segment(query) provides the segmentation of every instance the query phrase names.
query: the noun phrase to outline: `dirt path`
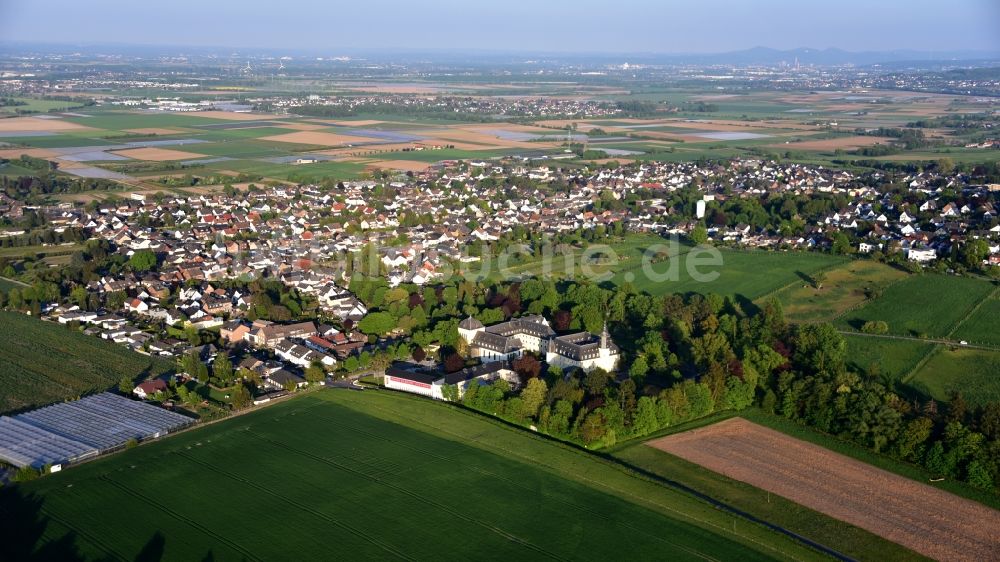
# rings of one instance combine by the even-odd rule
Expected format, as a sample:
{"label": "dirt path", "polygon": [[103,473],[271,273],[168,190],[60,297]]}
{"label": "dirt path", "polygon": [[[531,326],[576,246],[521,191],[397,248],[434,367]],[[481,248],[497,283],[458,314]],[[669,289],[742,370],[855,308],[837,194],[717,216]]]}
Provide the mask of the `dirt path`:
{"label": "dirt path", "polygon": [[973,561],[1000,560],[1000,512],[941,490],[894,474],[739,418],[733,418],[716,424],[652,441],[647,444],[719,473],[780,495],[805,506],[862,528],[935,559]]}
{"label": "dirt path", "polygon": [[931,344],[939,344],[953,347],[970,348],[991,351],[996,351],[998,347],[986,345],[969,343],[963,344],[957,340],[934,338],[922,338],[907,336],[888,334],[872,334],[861,332],[845,330],[839,330],[839,333],[849,336],[855,336],[886,339],[916,341]]}

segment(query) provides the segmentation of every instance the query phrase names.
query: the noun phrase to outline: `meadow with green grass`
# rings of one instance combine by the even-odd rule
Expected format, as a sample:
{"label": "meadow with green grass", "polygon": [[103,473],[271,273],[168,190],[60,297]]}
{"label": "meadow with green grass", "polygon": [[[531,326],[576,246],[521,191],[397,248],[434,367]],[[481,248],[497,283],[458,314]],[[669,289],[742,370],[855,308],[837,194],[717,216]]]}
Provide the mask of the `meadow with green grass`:
{"label": "meadow with green grass", "polygon": [[28,408],[77,397],[83,394],[105,390],[116,385],[124,375],[139,380],[149,375],[167,372],[173,369],[172,363],[140,354],[108,341],[87,335],[59,324],[12,312],[0,312],[0,413]]}
{"label": "meadow with green grass", "polygon": [[990,297],[981,302],[978,308],[974,310],[957,328],[952,337],[957,340],[979,345],[984,345],[1000,347],[1000,330],[997,323],[1000,318],[1000,299],[995,291]]}
{"label": "meadow with green grass", "polygon": [[1000,401],[1000,351],[957,347],[940,346],[928,360],[907,380],[907,384],[924,395],[942,401],[948,401],[954,392],[959,392],[971,406],[981,406],[988,402]]}
{"label": "meadow with green grass", "polygon": [[[92,462],[8,491],[0,509],[20,526],[44,525],[39,542],[54,552],[74,551],[88,558],[133,558],[142,551],[153,551],[163,559],[267,560],[285,558],[292,552],[299,558],[468,560],[472,558],[523,559],[819,560],[823,554],[747,520],[741,520],[652,479],[640,477],[623,466],[439,402],[385,391],[323,390]],[[21,542],[33,542],[33,537],[7,524],[5,531]],[[34,543],[21,549],[32,553]]]}
{"label": "meadow with green grass", "polygon": [[[760,298],[789,285],[806,281],[811,273],[845,262],[844,258],[823,253],[762,251],[719,248],[720,263],[707,262],[711,257],[706,251],[698,249],[685,253],[678,258],[653,264],[653,272],[664,275],[667,279],[659,279],[644,275],[640,264],[632,264],[627,268],[615,273],[614,283],[630,282],[639,290],[655,295],[671,293],[715,293],[725,296],[737,296],[751,300]],[[676,276],[669,269],[675,265]],[[705,278],[698,274],[707,274]]]}
{"label": "meadow with green grass", "polygon": [[[491,261],[487,271],[483,263],[473,263],[466,268],[470,275],[482,275],[497,280],[505,275],[528,276],[580,277],[621,286],[629,283],[633,288],[656,296],[673,293],[714,293],[753,300],[766,296],[791,284],[807,282],[811,273],[846,263],[846,258],[815,252],[783,252],[701,247],[696,247],[686,240],[676,242],[655,234],[632,233],[608,243],[559,249],[546,261],[545,256],[512,254],[502,272],[498,269],[501,264],[498,260]],[[716,262],[711,256],[716,250],[722,259]],[[652,271],[652,276],[644,273],[644,267]],[[700,274],[708,275],[706,280],[700,280]]]}
{"label": "meadow with green grass", "polygon": [[52,100],[24,97],[16,97],[12,99],[20,105],[0,105],[0,115],[32,113],[42,113],[72,109],[80,107],[84,104],[76,102],[57,100]]}
{"label": "meadow with green grass", "polygon": [[821,322],[832,321],[850,309],[861,305],[868,298],[892,283],[904,278],[908,275],[902,270],[876,261],[854,260],[824,271],[816,278],[793,284],[777,292],[774,296],[782,305],[787,319],[796,322]]}
{"label": "meadow with green grass", "polygon": [[844,314],[838,322],[839,328],[858,330],[868,321],[884,321],[888,323],[889,333],[908,336],[939,338],[949,337],[952,333],[994,288],[991,282],[976,278],[937,274],[924,274],[911,276],[887,287],[881,295],[861,307]]}
{"label": "meadow with green grass", "polygon": [[937,344],[918,340],[875,337],[863,334],[849,334],[845,335],[847,346],[847,363],[853,370],[878,377],[891,384],[900,381],[912,372],[924,357],[933,352]]}

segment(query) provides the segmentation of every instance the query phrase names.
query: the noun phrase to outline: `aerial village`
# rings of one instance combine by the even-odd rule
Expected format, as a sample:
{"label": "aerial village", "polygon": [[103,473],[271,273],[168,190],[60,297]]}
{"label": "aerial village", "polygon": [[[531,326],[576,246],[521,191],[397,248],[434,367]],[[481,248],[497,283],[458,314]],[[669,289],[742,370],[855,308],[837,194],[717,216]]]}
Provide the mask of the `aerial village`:
{"label": "aerial village", "polygon": [[[512,162],[450,162],[426,172],[339,183],[334,187],[274,185],[193,197],[135,194],[115,202],[33,208],[7,198],[0,199],[0,212],[13,218],[36,212],[54,230],[79,229],[87,238],[103,240],[126,260],[142,253],[156,258],[144,272],[125,271],[90,282],[87,302],[48,302],[39,313],[63,324],[80,323],[87,333],[148,354],[179,360],[191,354],[210,365],[223,353],[240,369],[257,374],[267,389],[279,394],[306,384],[303,372],[311,366],[343,373],[344,360],[385,347],[402,330],[390,330],[385,338],[370,337],[357,328],[368,312],[367,304],[350,290],[351,256],[371,255],[375,269],[365,273],[385,278],[389,286],[435,286],[458,265],[483,260],[482,252],[469,251],[530,233],[524,240],[537,244],[540,235],[558,237],[592,231],[687,236],[703,222],[710,244],[784,250],[874,253],[917,267],[933,267],[968,238],[981,238],[989,243],[985,263],[1000,265],[1000,224],[989,194],[1000,185],[972,185],[960,174],[868,172],[861,176],[820,167],[755,160],[733,160],[727,164],[609,164],[592,171]],[[513,360],[525,345],[532,351],[580,358],[587,354],[573,347],[593,342],[595,353],[616,353],[604,333],[555,338],[543,317],[528,322],[533,345],[510,341],[512,327],[463,336],[487,352],[473,356]],[[784,226],[735,222],[720,211],[721,206],[763,201],[774,196],[822,194],[834,195],[843,206],[806,219],[795,213]],[[251,292],[225,281],[274,279],[314,303],[314,313],[300,311],[286,322],[256,318]],[[204,345],[177,330],[218,330],[218,341]],[[873,186],[891,180],[905,186],[905,196],[880,194]],[[139,384],[134,393],[143,399],[165,388],[162,380]],[[496,365],[462,375],[468,378],[511,375]],[[848,240],[849,247],[833,248],[837,241]],[[422,374],[428,385],[439,379]]]}

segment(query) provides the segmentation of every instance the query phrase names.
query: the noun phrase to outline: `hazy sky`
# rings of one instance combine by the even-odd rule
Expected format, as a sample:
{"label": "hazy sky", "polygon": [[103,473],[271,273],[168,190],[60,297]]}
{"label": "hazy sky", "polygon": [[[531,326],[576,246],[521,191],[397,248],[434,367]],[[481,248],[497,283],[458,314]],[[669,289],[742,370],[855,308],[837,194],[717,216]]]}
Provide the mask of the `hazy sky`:
{"label": "hazy sky", "polygon": [[480,49],[494,51],[625,52],[717,52],[761,46],[785,49],[799,47],[838,47],[850,51],[904,49],[928,51],[981,50],[1000,51],[1000,0],[507,0],[490,2],[479,0],[287,0],[269,3],[256,0],[0,0],[0,40],[62,43],[180,45],[239,47],[269,47],[328,52],[377,48],[438,49]]}

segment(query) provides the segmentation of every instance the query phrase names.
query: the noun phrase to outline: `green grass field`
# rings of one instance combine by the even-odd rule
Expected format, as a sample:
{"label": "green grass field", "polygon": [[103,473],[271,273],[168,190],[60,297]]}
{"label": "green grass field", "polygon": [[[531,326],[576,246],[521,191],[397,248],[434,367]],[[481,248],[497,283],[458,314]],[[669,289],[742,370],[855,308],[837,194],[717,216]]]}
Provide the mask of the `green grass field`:
{"label": "green grass field", "polygon": [[[164,560],[231,559],[266,560],[289,558],[366,559],[404,558],[413,560],[524,559],[816,560],[823,555],[745,520],[734,524],[733,517],[702,502],[594,456],[441,403],[382,391],[357,392],[326,390],[280,403],[268,408],[77,467],[21,487],[29,511],[35,501],[45,525],[42,540],[53,549],[77,549],[86,557],[132,558],[145,548]],[[31,527],[33,517],[20,515],[8,500],[6,520]],[[17,533],[16,539],[32,541],[29,533]]]}
{"label": "green grass field", "polygon": [[[547,271],[545,257],[512,253],[504,263],[497,257],[487,264],[483,262],[475,263],[468,266],[470,276],[481,275],[494,280],[500,280],[510,276],[547,276],[561,277],[580,276],[587,277],[593,274],[595,281],[610,280],[615,272],[640,267],[644,252],[658,245],[677,256],[688,252],[691,247],[685,242],[680,242],[673,248],[669,240],[656,234],[636,233],[628,233],[621,237],[598,243],[575,247],[553,249],[549,267]],[[608,254],[608,260],[592,261],[597,252]],[[585,251],[589,251],[587,265],[583,263]],[[613,252],[614,258],[609,257]]]}
{"label": "green grass field", "polygon": [[906,382],[913,388],[930,397],[940,400],[946,401],[954,390],[960,392],[970,405],[979,406],[991,401],[1000,401],[1000,351],[993,351],[963,348],[942,347]]}
{"label": "green grass field", "polygon": [[867,373],[881,378],[891,384],[899,381],[913,370],[924,356],[932,352],[936,344],[915,340],[878,338],[859,334],[845,335],[848,347],[848,365],[857,371]]}
{"label": "green grass field", "polygon": [[33,98],[16,97],[17,102],[22,102],[26,105],[6,106],[0,106],[0,114],[15,114],[19,112],[28,112],[43,113],[51,111],[58,111],[81,107],[83,104],[66,101],[37,99]]}
{"label": "green grass field", "polygon": [[55,323],[47,322],[12,312],[0,312],[0,413],[51,403],[115,386],[125,374],[137,379],[142,375],[169,371],[173,366],[168,362],[139,354],[97,337],[88,336]]}
{"label": "green grass field", "polygon": [[[751,251],[720,249],[723,264],[698,266],[694,271],[710,274],[719,273],[712,280],[700,281],[693,276],[688,266],[696,256],[694,252],[684,255],[678,264],[676,280],[670,279],[659,281],[644,275],[640,266],[616,273],[614,281],[618,283],[630,280],[628,273],[632,274],[631,282],[638,289],[655,295],[690,292],[740,296],[753,300],[759,298],[799,280],[811,273],[843,261],[840,257],[819,253]],[[669,263],[654,264],[654,271],[665,274],[668,270]]]}
{"label": "green grass field", "polygon": [[866,298],[865,290],[881,288],[906,276],[905,272],[879,262],[858,260],[854,260],[826,271],[818,290],[813,283],[804,281],[787,287],[778,292],[775,296],[782,304],[787,319],[796,322],[821,322],[832,321],[849,309],[862,304]]}
{"label": "green grass field", "polygon": [[872,320],[882,320],[888,323],[890,333],[911,336],[945,337],[949,335],[975,306],[993,290],[993,285],[989,282],[974,278],[934,274],[913,275],[888,287],[882,295],[860,308],[845,314],[837,323],[844,329],[860,329],[864,322]]}
{"label": "green grass field", "polygon": [[[691,260],[703,260],[711,256],[694,249],[686,240],[675,246],[667,239],[657,235],[629,234],[625,238],[607,244],[617,255],[617,261],[588,263],[589,272],[597,276],[598,281],[609,281],[617,285],[629,282],[637,289],[655,295],[690,292],[740,296],[750,299],[756,299],[804,278],[810,273],[845,262],[844,258],[820,253],[749,251],[722,248],[718,250],[722,258],[721,265],[699,263]],[[581,266],[581,249],[576,249],[568,253],[555,254],[549,274],[556,276],[588,275]],[[512,260],[506,272],[513,275],[540,275],[544,273],[542,258],[528,257],[519,262]],[[643,270],[643,256],[646,250],[664,250],[671,259],[655,261],[651,266],[654,274],[665,276],[663,280],[646,275]],[[712,279],[704,282],[695,279],[691,271],[712,275]],[[474,272],[479,272],[482,264],[474,264],[470,269]],[[495,267],[489,271],[493,277],[499,275]],[[694,264],[695,269],[689,271],[688,264]],[[677,264],[673,275],[672,264]]]}
{"label": "green grass field", "polygon": [[6,278],[0,277],[0,290],[5,292],[9,291],[14,288],[20,289],[28,286],[22,283],[12,280]]}
{"label": "green grass field", "polygon": [[981,303],[980,307],[976,310],[964,321],[958,326],[952,337],[957,340],[964,340],[974,344],[1000,346],[1000,331],[996,320],[1000,317],[1000,299],[994,295]]}

